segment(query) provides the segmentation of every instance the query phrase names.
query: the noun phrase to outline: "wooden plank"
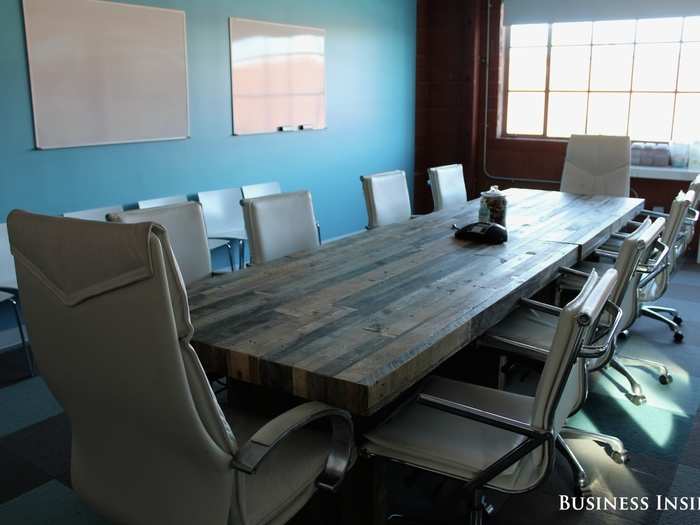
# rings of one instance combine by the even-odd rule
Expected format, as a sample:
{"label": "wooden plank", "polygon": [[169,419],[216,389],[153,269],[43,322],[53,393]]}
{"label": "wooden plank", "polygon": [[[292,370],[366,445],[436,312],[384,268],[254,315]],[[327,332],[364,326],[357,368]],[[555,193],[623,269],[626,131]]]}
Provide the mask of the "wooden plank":
{"label": "wooden plank", "polygon": [[507,191],[509,239],[504,245],[490,246],[458,241],[453,237],[452,224],[463,225],[477,220],[478,201],[470,201],[463,208],[438,212],[334,242],[313,253],[298,254],[264,265],[198,282],[189,289],[195,348],[212,362],[224,361],[228,375],[240,380],[279,389],[306,399],[321,400],[361,416],[376,412],[494,324],[502,319],[521,297],[528,296],[552,280],[559,266],[572,264],[595,249],[614,229],[637,214],[644,201],[609,197],[590,197],[537,190],[512,189]]}

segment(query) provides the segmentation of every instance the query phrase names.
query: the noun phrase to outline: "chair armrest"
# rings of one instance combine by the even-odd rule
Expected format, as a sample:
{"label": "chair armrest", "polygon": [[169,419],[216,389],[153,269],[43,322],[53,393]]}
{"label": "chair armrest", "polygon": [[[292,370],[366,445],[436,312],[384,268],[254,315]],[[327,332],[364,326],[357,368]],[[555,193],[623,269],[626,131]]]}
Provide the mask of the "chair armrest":
{"label": "chair armrest", "polygon": [[573,268],[567,267],[562,267],[559,267],[558,272],[570,275],[584,279],[588,279],[590,276],[590,274]]}
{"label": "chair armrest", "polygon": [[549,432],[543,429],[538,428],[518,420],[470,406],[428,394],[419,394],[418,399],[418,403],[465,418],[473,420],[522,435],[533,438],[542,438],[547,436]]}
{"label": "chair armrest", "polygon": [[11,287],[4,287],[0,286],[0,292],[2,292],[10,294],[14,296],[18,296],[18,289]]}
{"label": "chair armrest", "polygon": [[613,251],[601,249],[599,248],[594,251],[595,254],[601,256],[609,258],[616,260],[619,256],[619,253]]}
{"label": "chair armrest", "polygon": [[645,209],[640,212],[640,215],[656,218],[668,218],[670,214],[663,212],[659,212],[651,210],[647,210]]}
{"label": "chair armrest", "polygon": [[645,274],[638,284],[638,288],[643,288],[657,276],[662,271],[668,266],[668,256],[670,249],[670,247],[659,239],[655,241],[656,248],[660,251],[651,265],[638,265],[636,271],[640,273]]}
{"label": "chair armrest", "polygon": [[283,413],[260,428],[246,443],[241,446],[232,463],[233,467],[248,474],[254,474],[266,455],[271,451],[291,433],[307,426],[311,423],[323,419],[329,419],[332,425],[332,433],[331,448],[324,471],[316,481],[318,487],[332,491],[336,490],[342,481],[350,464],[354,450],[353,425],[349,412],[335,408],[319,402],[307,402]]}
{"label": "chair armrest", "polygon": [[615,232],[610,235],[611,238],[619,239],[620,240],[624,240],[632,234],[629,233],[619,232]]}
{"label": "chair armrest", "polygon": [[[522,435],[527,438],[500,458],[479,472],[467,485],[467,491],[482,487],[491,480],[506,470],[515,463],[537,448],[548,442],[553,445],[554,435],[552,431],[535,427],[524,422],[466,405],[427,394],[419,394],[418,403],[462,417],[473,420],[508,431]],[[554,455],[552,453],[547,467],[548,473],[553,466]]]}
{"label": "chair armrest", "polygon": [[[604,308],[613,316],[613,320],[611,324],[607,329],[607,336],[605,340],[602,344],[586,344],[582,345],[579,351],[579,357],[587,359],[597,359],[607,354],[612,357],[611,350],[619,333],[618,332],[623,313],[622,309],[611,301],[607,300]],[[601,367],[605,365],[609,359],[607,359]]]}
{"label": "chair armrest", "polygon": [[536,310],[553,315],[558,316],[561,314],[562,309],[556,306],[534,300],[527,298],[521,298],[520,302],[524,305],[535,310]]}

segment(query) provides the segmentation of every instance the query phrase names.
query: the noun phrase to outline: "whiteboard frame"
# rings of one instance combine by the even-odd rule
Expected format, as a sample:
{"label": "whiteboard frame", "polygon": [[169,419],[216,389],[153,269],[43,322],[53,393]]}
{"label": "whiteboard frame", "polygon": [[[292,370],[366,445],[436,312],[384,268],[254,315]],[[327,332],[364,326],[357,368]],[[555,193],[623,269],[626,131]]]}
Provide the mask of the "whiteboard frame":
{"label": "whiteboard frame", "polygon": [[127,144],[148,143],[191,139],[190,91],[189,86],[189,64],[187,30],[187,16],[184,10],[157,7],[104,0],[85,0],[90,2],[116,5],[126,7],[181,13],[183,17],[183,30],[184,44],[186,107],[187,129],[186,135],[169,137],[113,141],[91,142],[66,146],[43,147],[39,144],[38,135],[39,123],[37,113],[34,109],[37,105],[36,95],[33,88],[31,49],[29,38],[28,18],[26,11],[26,0],[22,0],[22,6],[24,23],[27,63],[32,105],[32,115],[35,149],[41,151],[57,150],[73,148]]}
{"label": "whiteboard frame", "polygon": [[[232,16],[228,18],[229,40],[229,71],[231,102],[231,114],[232,136],[240,137],[262,135],[273,135],[283,133],[324,131],[328,129],[327,94],[327,88],[328,86],[325,59],[326,53],[326,43],[327,31],[325,28],[295,24],[289,24],[264,20]],[[323,92],[325,111],[325,126],[319,127],[290,130],[276,130],[245,133],[236,133],[235,125],[234,104],[234,83],[232,41],[233,42],[233,20],[260,23],[284,27],[319,31],[323,31],[324,45],[324,94]]]}

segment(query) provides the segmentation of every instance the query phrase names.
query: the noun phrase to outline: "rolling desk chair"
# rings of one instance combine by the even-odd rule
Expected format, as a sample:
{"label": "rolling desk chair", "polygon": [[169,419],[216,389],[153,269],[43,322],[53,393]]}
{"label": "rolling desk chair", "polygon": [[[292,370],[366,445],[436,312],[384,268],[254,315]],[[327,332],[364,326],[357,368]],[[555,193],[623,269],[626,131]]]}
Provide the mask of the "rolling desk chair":
{"label": "rolling desk chair", "polygon": [[588,195],[603,195],[629,197],[630,191],[630,163],[631,154],[629,137],[581,135],[572,135],[568,143],[560,190],[566,192]]}
{"label": "rolling desk chair", "polygon": [[247,239],[241,204],[242,193],[240,188],[229,188],[198,193],[198,200],[202,204],[205,222],[207,229],[210,252],[223,246],[227,248],[232,271],[236,269],[233,258],[233,243],[238,246],[238,268],[243,270],[245,257],[245,243]]}
{"label": "rolling desk chair", "polygon": [[405,221],[411,219],[411,207],[406,178],[404,171],[398,170],[360,177],[362,184],[368,215],[368,223],[367,230],[386,225]]}
{"label": "rolling desk chair", "polygon": [[467,201],[467,195],[462,165],[459,164],[429,168],[428,173],[434,204],[434,211],[438,211],[447,208],[459,206],[463,206]]}
{"label": "rolling desk chair", "polygon": [[[470,524],[482,524],[484,507],[481,491],[486,487],[507,493],[522,493],[536,488],[551,472],[556,449],[569,450],[561,434],[566,417],[575,409],[579,401],[581,386],[575,365],[579,357],[600,357],[606,350],[616,326],[611,327],[607,342],[598,347],[586,344],[590,339],[617,279],[617,272],[612,268],[600,278],[594,270],[577,297],[562,309],[528,300],[523,301],[528,305],[557,315],[558,322],[535,398],[433,376],[427,379],[417,399],[402,407],[377,427],[366,434],[363,449],[365,455],[382,457],[463,481],[470,506]],[[585,477],[579,480],[581,490],[585,482]],[[571,453],[568,460],[576,461]]]}
{"label": "rolling desk chair", "polygon": [[[352,421],[348,413],[318,402],[303,403],[272,418],[260,413],[251,399],[222,410],[208,384],[199,360],[190,343],[193,332],[185,286],[165,230],[155,223],[119,224],[72,220],[13,211],[8,219],[12,249],[15,255],[21,295],[37,360],[49,387],[64,408],[71,424],[71,485],[80,497],[110,522],[146,525],[158,523],[212,525],[282,525],[306,504],[318,488],[332,491],[340,485],[353,455]],[[324,419],[329,425],[313,428],[310,423]]]}
{"label": "rolling desk chair", "polygon": [[[599,249],[595,253],[602,258],[612,258],[619,275],[618,283],[611,296],[611,301],[619,307],[623,313],[620,325],[620,332],[628,329],[639,316],[639,307],[637,303],[638,290],[654,279],[658,273],[666,270],[669,249],[660,239],[666,223],[665,218],[659,218],[652,222],[648,217],[634,232],[624,238],[618,252],[610,252]],[[589,362],[589,373],[604,369],[608,364],[626,378],[632,389],[625,394],[628,399],[638,405],[646,401],[641,387],[621,361],[626,360],[655,369],[659,374],[658,379],[661,384],[671,384],[672,378],[666,366],[661,363],[622,355],[616,352],[616,343],[607,359]],[[581,285],[581,281],[594,269],[601,273],[612,267],[612,263],[601,261],[584,261],[574,267],[573,273],[568,271],[557,281],[557,290],[577,291]]]}
{"label": "rolling desk chair", "polygon": [[299,252],[317,250],[321,244],[318,224],[315,217],[311,195],[308,191],[290,192],[249,199],[240,200],[243,210],[243,214],[250,247],[251,264],[261,264]]}
{"label": "rolling desk chair", "polygon": [[197,202],[186,202],[170,205],[109,214],[107,218],[109,222],[132,223],[154,222],[164,227],[167,232],[168,239],[172,248],[186,286],[212,275],[211,262],[201,204]]}

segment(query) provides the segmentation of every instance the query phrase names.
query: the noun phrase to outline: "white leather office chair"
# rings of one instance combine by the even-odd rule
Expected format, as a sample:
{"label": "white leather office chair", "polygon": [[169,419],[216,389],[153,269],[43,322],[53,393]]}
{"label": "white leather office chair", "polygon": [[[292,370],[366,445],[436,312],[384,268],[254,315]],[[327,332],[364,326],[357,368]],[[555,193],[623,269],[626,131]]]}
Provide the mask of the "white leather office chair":
{"label": "white leather office chair", "polygon": [[176,196],[171,196],[159,198],[138,201],[138,205],[139,209],[144,209],[164,206],[186,202],[188,200],[186,195],[178,195]]}
{"label": "white leather office chair", "polygon": [[566,192],[588,195],[604,195],[628,197],[630,193],[630,141],[628,137],[580,135],[572,135],[568,143],[560,190]]}
{"label": "white leather office chair", "polygon": [[244,268],[244,248],[247,237],[243,216],[242,208],[240,204],[242,193],[240,188],[230,188],[198,193],[198,200],[202,204],[205,222],[209,238],[209,249],[213,251],[223,246],[227,247],[232,270],[235,269],[232,252],[233,243],[238,246],[239,263],[239,270]]}
{"label": "white leather office chair", "polygon": [[[585,277],[594,269],[601,273],[613,266],[607,259],[612,258],[619,275],[618,284],[611,296],[611,301],[623,311],[619,327],[620,332],[628,330],[640,315],[637,298],[640,287],[642,288],[667,267],[668,247],[660,240],[666,224],[665,218],[658,218],[653,222],[648,218],[628,235],[620,236],[622,241],[619,251],[615,252],[600,249],[595,252],[601,260],[595,261],[585,261],[575,266],[574,270],[581,273],[567,271],[557,284],[560,290],[578,290],[581,284],[581,278]],[[666,366],[657,362],[621,355],[615,351],[617,345],[612,345],[610,355],[589,363],[589,372],[601,370],[609,364],[627,379],[630,384],[631,390],[627,392],[627,396],[634,404],[643,404],[646,400],[641,387],[621,361],[625,360],[655,369],[659,374],[659,381],[663,384],[668,384],[673,380]]]}
{"label": "white leather office chair", "polygon": [[676,256],[676,259],[685,253],[687,250],[694,237],[697,223],[700,216],[700,212],[698,212],[700,201],[700,174],[689,185],[689,192],[693,191],[695,195],[694,201],[690,204],[690,208],[688,212],[688,216],[682,225],[680,235],[682,240],[678,244]]}
{"label": "white leather office chair", "polygon": [[102,222],[106,221],[106,216],[111,213],[119,213],[123,211],[123,206],[109,206],[111,207],[106,207],[63,213],[64,217],[98,221]]}
{"label": "white leather office chair", "polygon": [[[71,477],[73,489],[100,514],[117,524],[278,525],[287,522],[312,496],[317,487],[333,489],[341,482],[352,454],[352,425],[348,413],[317,402],[304,403],[272,419],[257,413],[252,399],[222,413],[190,342],[193,332],[184,284],[165,230],[153,223],[117,224],[49,217],[14,210],[8,220],[13,251],[16,258],[20,292],[37,361],[49,387],[67,413],[72,429]],[[328,420],[329,430],[307,426],[315,420]]]}
{"label": "white leather office chair", "polygon": [[7,225],[6,223],[0,223],[0,303],[9,303],[13,310],[14,317],[20,338],[20,344],[25,353],[28,370],[30,376],[34,376],[34,369],[32,355],[25,336],[22,318],[18,303],[18,290],[14,259],[11,253]]}
{"label": "white leather office chair", "polygon": [[181,203],[158,207],[127,211],[120,213],[108,214],[107,219],[111,222],[131,223],[154,222],[164,227],[168,233],[168,237],[186,285],[210,276],[212,272],[211,262],[201,204],[196,202]]}
{"label": "white leather office chair", "polygon": [[244,218],[250,249],[251,264],[262,264],[294,253],[319,249],[320,239],[311,196],[307,190],[297,192],[285,193],[241,200]]}
{"label": "white leather office chair", "polygon": [[263,183],[251,185],[245,185],[241,187],[242,197],[245,199],[249,199],[278,194],[281,194],[281,187],[279,182],[270,182],[266,183]]}
{"label": "white leather office chair", "polygon": [[466,187],[461,164],[449,165],[429,168],[428,173],[434,204],[434,211],[438,211],[447,208],[462,206],[466,203],[467,199]]}
{"label": "white leather office chair", "polygon": [[[671,274],[675,270],[678,255],[677,244],[683,242],[680,234],[682,226],[688,215],[691,205],[695,200],[694,190],[687,193],[681,191],[674,200],[669,213],[666,217],[666,223],[661,241],[669,248],[668,257],[668,264],[665,271],[659,272],[654,279],[640,285],[637,296],[636,308],[642,316],[653,318],[667,325],[674,332],[674,341],[680,343],[684,340],[684,335],[680,327],[682,320],[677,309],[651,304],[661,298],[667,290]],[[656,216],[655,212],[644,211],[643,215]]]}
{"label": "white leather office chair", "polygon": [[411,219],[411,206],[405,172],[399,170],[360,177],[362,184],[368,215],[368,229],[404,221]]}
{"label": "white leather office chair", "polygon": [[485,487],[508,493],[519,493],[533,489],[550,473],[555,455],[555,446],[563,450],[568,448],[560,433],[566,418],[579,403],[581,384],[574,365],[579,357],[600,354],[600,347],[590,347],[585,344],[590,338],[617,278],[617,273],[613,268],[600,277],[594,271],[577,297],[562,309],[526,300],[528,306],[557,314],[558,322],[535,397],[526,396],[432,376],[426,381],[417,400],[403,407],[383,423],[365,435],[367,441],[363,448],[367,454],[389,458],[422,469],[465,481],[472,512],[471,523],[480,523],[482,499],[479,490]]}

